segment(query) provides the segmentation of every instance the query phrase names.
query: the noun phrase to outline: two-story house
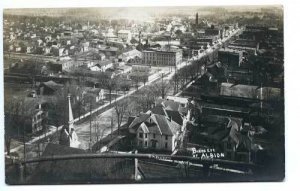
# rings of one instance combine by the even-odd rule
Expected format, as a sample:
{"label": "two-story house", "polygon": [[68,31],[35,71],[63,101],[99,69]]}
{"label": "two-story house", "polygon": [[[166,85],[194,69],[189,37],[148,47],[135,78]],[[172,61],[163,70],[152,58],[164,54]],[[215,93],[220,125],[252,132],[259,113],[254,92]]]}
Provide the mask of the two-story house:
{"label": "two-story house", "polygon": [[[130,121],[128,122],[129,128],[129,133],[135,134],[136,138],[136,147],[144,149],[150,149],[170,151],[174,151],[178,145],[182,142],[183,137],[182,135],[185,130],[186,122],[190,120],[190,112],[184,115],[178,110],[178,105],[173,101],[169,102],[173,104],[166,104],[170,101],[165,100],[167,102],[164,104],[159,104],[147,112],[146,113],[142,113],[138,116],[134,118],[130,118]],[[176,105],[177,107],[171,108]]]}
{"label": "two-story house", "polygon": [[29,97],[27,97],[22,99],[22,98],[18,99],[14,102],[15,106],[12,106],[13,110],[5,111],[5,122],[9,124],[6,125],[11,125],[15,124],[15,125],[18,129],[30,134],[35,133],[44,129],[44,128],[47,124],[46,123],[48,115],[47,111],[43,109],[45,104],[45,101],[41,99],[37,98]]}
{"label": "two-story house", "polygon": [[[162,115],[154,114],[150,113],[148,118],[139,125],[136,131],[136,143],[138,148],[149,148],[153,149],[160,150],[174,151],[177,145],[178,137],[180,133],[181,129],[181,126],[175,122]],[[133,121],[133,124],[135,124],[135,121]]]}

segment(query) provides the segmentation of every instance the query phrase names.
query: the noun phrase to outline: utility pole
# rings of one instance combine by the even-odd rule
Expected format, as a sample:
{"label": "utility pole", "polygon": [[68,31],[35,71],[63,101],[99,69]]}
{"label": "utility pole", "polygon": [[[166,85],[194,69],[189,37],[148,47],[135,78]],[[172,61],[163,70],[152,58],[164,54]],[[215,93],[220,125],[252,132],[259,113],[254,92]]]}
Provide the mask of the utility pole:
{"label": "utility pole", "polygon": [[24,161],[23,172],[23,176],[22,177],[24,182],[22,183],[25,183],[26,179],[26,147],[25,132],[25,127],[23,124],[23,143],[24,151],[23,149]]}
{"label": "utility pole", "polygon": [[174,96],[177,92],[177,73],[176,75],[177,67],[175,63],[175,69],[174,80],[175,78],[174,83]]}
{"label": "utility pole", "polygon": [[161,89],[162,87],[161,91],[162,95],[162,99],[164,99],[164,89],[163,85],[164,87],[163,82],[163,72],[162,75],[162,80]]}
{"label": "utility pole", "polygon": [[89,149],[91,149],[92,143],[92,100],[91,99],[93,98],[90,98],[90,121],[89,119],[90,127],[90,140]]}
{"label": "utility pole", "polygon": [[111,117],[111,138],[113,135],[112,136],[113,133],[113,117]]}

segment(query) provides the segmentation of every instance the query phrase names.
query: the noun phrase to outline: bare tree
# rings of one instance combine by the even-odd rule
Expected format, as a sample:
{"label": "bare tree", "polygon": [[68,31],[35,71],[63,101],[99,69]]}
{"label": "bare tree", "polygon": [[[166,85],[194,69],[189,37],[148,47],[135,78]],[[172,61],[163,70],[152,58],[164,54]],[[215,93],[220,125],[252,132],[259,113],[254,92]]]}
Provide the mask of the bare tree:
{"label": "bare tree", "polygon": [[109,92],[109,97],[110,103],[111,105],[112,97],[112,91],[116,88],[116,84],[114,80],[112,79],[107,79],[105,83],[105,87],[107,88]]}
{"label": "bare tree", "polygon": [[140,110],[144,112],[150,109],[154,104],[156,99],[159,95],[160,94],[156,94],[158,93],[152,90],[154,89],[148,86],[138,92],[138,94],[135,98],[137,105],[138,108],[140,108]]}
{"label": "bare tree", "polygon": [[110,127],[109,126],[105,126],[101,125],[100,121],[94,121],[93,125],[95,137],[96,138],[95,142],[96,140],[96,143],[101,142],[101,141],[105,136],[106,130],[107,132]]}
{"label": "bare tree", "polygon": [[[13,137],[17,136],[19,139],[21,134],[20,130],[23,129],[20,127],[23,127],[25,132],[25,128],[24,115],[28,108],[25,108],[24,99],[17,97],[11,96],[13,97],[7,96],[5,98],[5,144],[8,156],[10,152],[11,141]],[[23,139],[25,139],[24,134],[23,132]]]}
{"label": "bare tree", "polygon": [[149,86],[151,91],[152,90],[154,94],[159,95],[164,99],[169,92],[171,88],[171,84],[167,81],[165,81],[163,80],[163,76],[162,74],[161,81],[158,82],[153,84],[150,86]]}
{"label": "bare tree", "polygon": [[120,101],[115,102],[114,109],[115,109],[117,122],[118,133],[119,135],[119,133],[123,118],[125,114],[128,102],[127,98]]}

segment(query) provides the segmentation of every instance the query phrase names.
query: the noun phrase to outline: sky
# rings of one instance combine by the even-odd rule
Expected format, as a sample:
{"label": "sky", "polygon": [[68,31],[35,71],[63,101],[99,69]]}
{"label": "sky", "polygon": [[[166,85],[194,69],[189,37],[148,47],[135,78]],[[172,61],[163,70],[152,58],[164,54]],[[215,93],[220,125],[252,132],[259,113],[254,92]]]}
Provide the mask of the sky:
{"label": "sky", "polygon": [[117,7],[87,8],[68,8],[34,9],[4,9],[5,14],[27,15],[44,16],[54,16],[73,15],[76,13],[75,15],[100,15],[104,17],[113,18],[125,18],[129,19],[148,18],[155,16],[171,14],[180,14],[191,15],[197,12],[203,13],[213,11],[219,10],[236,11],[257,11],[263,8],[277,8],[282,9],[282,7],[277,5],[271,6],[247,6],[217,6],[189,7],[185,6],[185,7],[181,6],[173,7]]}

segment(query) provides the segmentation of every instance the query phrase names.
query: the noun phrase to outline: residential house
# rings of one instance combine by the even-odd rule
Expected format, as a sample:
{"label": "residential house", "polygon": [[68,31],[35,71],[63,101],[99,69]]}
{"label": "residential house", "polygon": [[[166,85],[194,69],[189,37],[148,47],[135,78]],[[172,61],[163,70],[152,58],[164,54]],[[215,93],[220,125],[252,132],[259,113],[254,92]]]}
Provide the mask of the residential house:
{"label": "residential house", "polygon": [[138,60],[139,58],[139,61],[142,57],[142,53],[139,51],[135,49],[127,52],[122,53],[119,57],[119,59],[120,59],[125,62],[127,62],[131,59],[134,60]]}
{"label": "residential house", "polygon": [[120,39],[126,42],[130,42],[130,41],[132,37],[131,31],[127,30],[119,30],[117,34]]}
{"label": "residential house", "polygon": [[147,149],[161,150],[168,151],[173,151],[182,143],[183,139],[182,135],[185,130],[186,122],[190,120],[190,112],[186,115],[182,115],[180,112],[180,105],[173,101],[164,100],[166,101],[158,104],[153,108],[146,113],[142,113],[138,116],[134,118],[129,118],[128,124],[129,128],[129,132],[136,135],[136,144],[138,148]]}
{"label": "residential house", "polygon": [[6,119],[5,121],[9,127],[11,121],[13,121],[17,124],[18,128],[24,129],[21,131],[23,131],[30,134],[38,132],[44,129],[47,124],[46,123],[48,115],[48,113],[44,108],[46,102],[42,99],[34,97],[26,97],[23,99],[19,101],[21,102],[18,102],[18,110],[16,107],[14,111],[5,111],[6,113],[5,115]]}
{"label": "residential house", "polygon": [[109,57],[113,56],[117,56],[119,49],[116,47],[106,46],[102,46],[99,48],[99,52],[105,54],[105,57],[111,58]]}
{"label": "residential house", "polygon": [[83,42],[81,45],[81,52],[86,52],[90,49],[89,48],[90,43],[87,41],[88,42]]}
{"label": "residential house", "polygon": [[58,56],[68,56],[68,49],[66,48],[59,48],[59,52]]}
{"label": "residential house", "polygon": [[201,132],[195,133],[196,129],[190,131],[190,136],[189,134],[190,141],[196,143],[207,146],[207,147],[216,149],[218,152],[222,152],[227,160],[231,160],[250,163],[251,161],[251,153],[253,144],[251,138],[248,133],[250,128],[248,124],[244,123],[242,118],[227,117],[218,115],[205,115],[202,119],[202,128]]}
{"label": "residential house", "polygon": [[112,61],[108,60],[104,60],[106,61],[100,61],[95,65],[99,67],[101,72],[105,72],[107,70],[111,68],[113,68],[113,64]]}
{"label": "residential house", "polygon": [[181,127],[180,125],[163,115],[155,114],[150,113],[146,119],[137,125],[136,122],[137,122],[141,119],[135,119],[129,127],[130,128],[137,128],[136,131],[136,139],[137,147],[140,148],[145,148],[145,149],[149,148],[157,150],[159,150],[174,151],[177,145],[178,140]]}
{"label": "residential house", "polygon": [[43,82],[39,85],[38,93],[41,95],[51,95],[56,94],[54,93],[62,89],[64,85],[53,82],[55,81],[50,80],[51,81]]}
{"label": "residential house", "polygon": [[[93,101],[91,102],[93,103],[97,103],[104,100],[105,99],[104,90],[105,89],[95,88],[86,87],[83,92],[83,96],[84,96],[87,102]],[[90,100],[91,99],[93,100]]]}

